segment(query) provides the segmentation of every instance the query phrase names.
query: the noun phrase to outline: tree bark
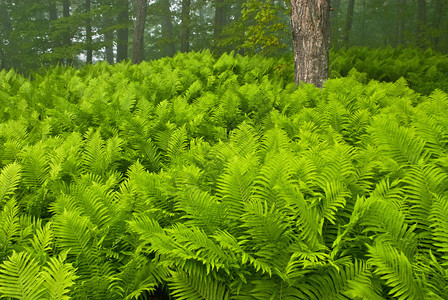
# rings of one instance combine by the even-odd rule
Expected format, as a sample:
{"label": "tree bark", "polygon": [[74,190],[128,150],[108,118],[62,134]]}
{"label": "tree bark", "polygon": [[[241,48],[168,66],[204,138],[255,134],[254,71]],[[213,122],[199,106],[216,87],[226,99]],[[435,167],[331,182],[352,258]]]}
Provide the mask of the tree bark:
{"label": "tree bark", "polygon": [[146,18],[147,0],[137,0],[136,22],[133,40],[133,46],[132,63],[138,64],[144,60],[144,33]]}
{"label": "tree bark", "polygon": [[[66,29],[63,35],[63,40],[62,42],[64,47],[65,47],[69,48],[71,45],[71,31],[70,29]],[[63,18],[69,18],[70,16],[70,0],[64,0],[62,1],[63,9]],[[66,65],[70,65],[73,61],[71,57],[69,57],[65,59],[65,63]]]}
{"label": "tree bark", "polygon": [[404,43],[404,38],[405,18],[405,10],[406,0],[397,0],[397,13],[398,17],[397,36],[397,44],[400,45]]}
{"label": "tree bark", "polygon": [[120,3],[122,9],[118,15],[118,22],[120,25],[120,29],[117,30],[117,63],[127,59],[128,57],[129,29],[128,31],[129,25],[129,0],[121,0]]}
{"label": "tree bark", "polygon": [[421,48],[425,48],[427,45],[425,29],[426,25],[426,18],[427,20],[426,13],[426,0],[418,0],[417,11],[417,35],[416,33],[417,40],[417,46]]}
{"label": "tree bark", "polygon": [[328,78],[329,62],[330,34],[330,9],[329,0],[316,0],[312,1],[302,0],[291,0],[291,23],[294,52],[295,70],[295,83],[298,84],[302,81],[313,84],[320,89]]}
{"label": "tree bark", "polygon": [[[90,16],[87,16],[86,21],[86,51],[87,49],[86,61],[87,65],[92,63],[93,54],[92,45],[92,31],[91,20]],[[85,13],[89,15],[91,8],[91,0],[85,0]]]}
{"label": "tree bark", "polygon": [[215,42],[218,41],[218,40],[222,33],[223,27],[225,26],[226,22],[226,13],[225,0],[215,0],[215,8],[214,29],[214,36]]}
{"label": "tree bark", "polygon": [[190,18],[191,0],[182,0],[182,6],[181,27],[181,52],[186,53],[184,52],[189,52],[190,44],[189,46],[190,28]]}
{"label": "tree bark", "polygon": [[105,17],[105,30],[104,34],[105,48],[106,61],[110,64],[114,64],[114,58],[113,43],[114,35],[113,31],[108,28],[112,25],[113,20],[109,17]]}
{"label": "tree bark", "polygon": [[174,36],[174,32],[173,25],[171,19],[170,0],[161,0],[160,4],[161,6],[161,26],[162,36],[163,54],[172,57],[175,53]]}
{"label": "tree bark", "polygon": [[8,66],[7,62],[7,58],[5,46],[5,41],[9,38],[9,34],[11,30],[11,22],[8,11],[7,7],[3,0],[0,0],[0,55],[0,70],[4,69]]}
{"label": "tree bark", "polygon": [[347,10],[345,27],[344,34],[344,46],[348,46],[350,37],[350,33],[352,24],[354,8],[354,4],[355,0],[349,0],[348,3]]}
{"label": "tree bark", "polygon": [[434,13],[433,18],[433,22],[432,26],[436,31],[433,42],[434,42],[434,48],[437,49],[439,45],[441,33],[441,25],[443,17],[443,12],[445,11],[446,13],[446,9],[444,6],[443,0],[436,0]]}

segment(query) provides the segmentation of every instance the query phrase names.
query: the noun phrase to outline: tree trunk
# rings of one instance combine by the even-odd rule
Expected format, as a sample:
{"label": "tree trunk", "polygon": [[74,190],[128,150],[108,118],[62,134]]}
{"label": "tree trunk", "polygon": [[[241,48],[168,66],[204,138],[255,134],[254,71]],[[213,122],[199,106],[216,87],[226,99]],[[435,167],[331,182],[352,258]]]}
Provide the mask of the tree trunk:
{"label": "tree trunk", "polygon": [[120,4],[122,7],[122,9],[118,15],[118,22],[121,28],[117,30],[117,62],[120,62],[128,58],[128,50],[129,34],[128,30],[129,26],[129,0],[121,0]]}
{"label": "tree trunk", "polygon": [[298,84],[302,81],[313,84],[320,89],[328,78],[329,60],[330,36],[330,11],[329,0],[316,0],[312,1],[302,0],[291,0],[291,23],[294,52],[295,70],[295,83]]}
{"label": "tree trunk", "polygon": [[421,48],[425,48],[427,45],[425,29],[426,25],[426,0],[418,0],[417,21],[417,36],[416,34],[417,40],[417,45]]}
{"label": "tree trunk", "polygon": [[163,51],[163,55],[170,56],[168,57],[173,57],[175,53],[174,38],[174,32],[173,25],[171,20],[170,1],[168,0],[161,0],[160,4],[161,6],[161,27]]}
{"label": "tree trunk", "polygon": [[[62,42],[64,47],[65,47],[69,48],[71,45],[71,29],[65,29],[65,31],[63,35],[63,40]],[[63,9],[63,18],[69,18],[70,16],[70,0],[64,0],[62,1]],[[67,57],[65,60],[65,64],[68,65],[70,65],[73,61],[71,57]]]}
{"label": "tree trunk", "polygon": [[145,0],[137,0],[136,22],[133,40],[133,47],[132,62],[136,64],[141,63],[144,59],[144,32],[146,19],[146,15],[147,1]]}
{"label": "tree trunk", "polygon": [[[90,16],[87,16],[86,21],[86,51],[87,49],[86,61],[87,65],[92,63],[93,54],[92,45],[92,31],[91,20]],[[91,0],[85,0],[85,13],[89,15],[91,8]]]}
{"label": "tree trunk", "polygon": [[401,46],[404,42],[404,38],[405,18],[405,10],[406,0],[397,0],[397,13],[398,17],[397,36],[397,44]]}
{"label": "tree trunk", "polygon": [[215,42],[217,42],[222,33],[223,28],[225,25],[226,21],[226,17],[225,0],[215,0],[215,8],[214,29],[214,36]]}
{"label": "tree trunk", "polygon": [[181,27],[181,52],[186,53],[184,52],[189,52],[189,48],[190,24],[190,18],[191,0],[182,0],[182,6]]}
{"label": "tree trunk", "polygon": [[347,8],[346,20],[344,34],[344,46],[348,46],[349,42],[351,28],[352,24],[354,8],[354,4],[355,0],[349,0]]}
{"label": "tree trunk", "polygon": [[113,20],[109,17],[105,17],[105,30],[104,34],[105,48],[106,61],[110,64],[114,64],[114,58],[113,43],[114,35],[113,31],[108,28],[112,25]]}
{"label": "tree trunk", "polygon": [[443,0],[436,0],[434,13],[433,18],[433,23],[432,25],[436,32],[434,38],[433,43],[434,41],[434,48],[437,49],[439,45],[441,33],[443,32],[441,25],[443,17],[443,12],[446,11],[443,4]]}
{"label": "tree trunk", "polygon": [[0,55],[0,70],[5,69],[7,66],[7,58],[5,46],[5,40],[9,39],[9,34],[11,30],[11,22],[8,11],[6,5],[3,0],[0,0]]}

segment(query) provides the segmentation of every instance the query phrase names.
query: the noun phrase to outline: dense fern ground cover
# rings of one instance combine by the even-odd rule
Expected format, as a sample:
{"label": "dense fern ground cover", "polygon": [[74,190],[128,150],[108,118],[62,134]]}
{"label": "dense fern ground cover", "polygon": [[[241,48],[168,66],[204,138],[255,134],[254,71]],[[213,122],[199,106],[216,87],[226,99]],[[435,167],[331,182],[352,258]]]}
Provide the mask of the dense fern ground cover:
{"label": "dense fern ground cover", "polygon": [[446,299],[448,280],[448,95],[440,89],[424,95],[411,90],[404,78],[390,83],[370,80],[370,74],[347,70],[348,77],[330,79],[321,91],[309,85],[294,86],[285,61],[225,55],[218,59],[206,52],[185,54],[141,64],[95,65],[78,70],[53,67],[29,81],[12,71],[0,73],[0,298],[20,299],[146,299],[157,289],[177,299]]}

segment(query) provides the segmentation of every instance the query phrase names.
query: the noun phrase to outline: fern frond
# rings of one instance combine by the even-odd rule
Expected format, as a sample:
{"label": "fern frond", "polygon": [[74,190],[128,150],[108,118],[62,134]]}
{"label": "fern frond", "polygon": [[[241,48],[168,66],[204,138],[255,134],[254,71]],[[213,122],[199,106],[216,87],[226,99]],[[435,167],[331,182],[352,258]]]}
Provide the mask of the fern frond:
{"label": "fern frond", "polygon": [[191,188],[178,192],[177,201],[175,206],[177,210],[185,213],[181,218],[186,220],[183,224],[195,226],[203,229],[208,233],[212,233],[220,222],[222,217],[220,212],[221,212],[220,206],[216,198],[209,194],[197,188]]}
{"label": "fern frond", "polygon": [[364,232],[373,233],[377,236],[376,240],[379,241],[386,242],[399,250],[411,261],[413,260],[417,247],[417,235],[414,233],[415,227],[409,227],[405,219],[406,216],[396,207],[385,201],[377,200],[379,201],[371,200],[371,202],[367,204],[368,206],[361,219],[361,225],[364,226]]}
{"label": "fern frond", "polygon": [[5,202],[8,196],[12,195],[17,188],[21,177],[21,167],[18,163],[14,162],[2,168],[0,175],[0,205],[2,205],[4,200]]}
{"label": "fern frond", "polygon": [[[448,259],[448,222],[446,217],[448,214],[448,199],[445,197],[437,197],[433,203],[430,210],[429,221],[431,222],[430,227],[432,229],[432,233],[434,244],[437,248],[437,252],[438,251],[442,253],[442,257],[445,261]],[[447,265],[446,261],[443,266]]]}
{"label": "fern frond", "polygon": [[48,161],[47,148],[45,143],[42,141],[32,146],[29,146],[24,148],[20,155],[23,167],[22,172],[23,181],[28,185],[35,188],[42,186],[46,181],[49,177],[49,166]]}
{"label": "fern frond", "polygon": [[67,252],[62,252],[59,256],[55,257],[50,257],[47,265],[42,268],[42,277],[44,281],[43,285],[48,295],[47,299],[54,300],[67,300],[72,298],[67,295],[71,290],[70,288],[75,284],[75,280],[79,277],[75,274],[76,270],[70,263],[65,263]]}
{"label": "fern frond", "polygon": [[11,240],[18,235],[20,227],[18,212],[19,214],[19,209],[17,205],[16,200],[13,198],[7,202],[0,213],[0,241],[4,243],[3,247],[8,248],[11,246]]}
{"label": "fern frond", "polygon": [[404,253],[396,249],[387,243],[383,243],[379,242],[374,244],[374,246],[368,246],[370,259],[369,258],[368,263],[375,267],[373,273],[380,276],[390,288],[389,295],[399,300],[410,299],[424,299],[422,284],[418,279],[414,278],[414,273],[412,265]]}
{"label": "fern frond", "polygon": [[401,165],[418,164],[420,161],[424,162],[427,160],[428,156],[425,150],[425,141],[415,135],[414,130],[401,126],[400,127],[396,121],[383,117],[382,118],[378,117],[373,120],[371,125],[368,130],[371,134],[372,139],[386,156],[389,156]]}
{"label": "fern frond", "polygon": [[226,217],[233,221],[239,219],[244,212],[244,204],[248,202],[253,190],[256,173],[257,161],[252,156],[244,157],[236,156],[229,160],[227,164],[223,175],[218,180],[217,186],[218,188],[217,194],[221,197],[222,204],[226,211]]}
{"label": "fern frond", "polygon": [[19,299],[43,299],[45,288],[42,286],[43,280],[39,273],[40,271],[40,266],[27,252],[14,252],[11,256],[0,265],[0,297],[9,297]]}
{"label": "fern frond", "polygon": [[180,269],[172,273],[172,277],[168,280],[170,281],[169,286],[171,291],[171,295],[180,300],[200,299],[209,300],[223,300],[230,299],[230,294],[225,284],[205,274],[200,275],[192,274],[188,274]]}

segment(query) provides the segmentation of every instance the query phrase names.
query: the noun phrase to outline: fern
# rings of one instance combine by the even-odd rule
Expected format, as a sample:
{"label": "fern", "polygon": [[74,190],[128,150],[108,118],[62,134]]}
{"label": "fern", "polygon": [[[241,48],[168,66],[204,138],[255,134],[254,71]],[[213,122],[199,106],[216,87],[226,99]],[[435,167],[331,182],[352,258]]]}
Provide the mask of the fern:
{"label": "fern", "polygon": [[17,163],[12,163],[2,168],[0,175],[0,205],[6,200],[8,196],[12,195],[17,188],[21,177],[21,166]]}
{"label": "fern", "polygon": [[44,287],[42,286],[43,278],[39,276],[40,266],[30,255],[25,252],[14,252],[9,258],[0,265],[0,297],[9,297],[21,299],[40,299],[44,297]]}
{"label": "fern", "polygon": [[421,282],[418,279],[414,278],[412,265],[404,253],[397,250],[387,243],[375,243],[375,246],[368,246],[370,259],[368,261],[375,268],[373,272],[381,277],[390,288],[389,295],[399,299],[424,299],[423,291]]}
{"label": "fern", "polygon": [[220,300],[230,299],[230,295],[225,285],[214,279],[204,274],[201,276],[193,276],[189,275],[185,272],[181,271],[177,271],[172,273],[172,277],[168,280],[170,281],[169,286],[171,290],[171,295],[180,300],[185,299],[185,300],[189,299]]}

